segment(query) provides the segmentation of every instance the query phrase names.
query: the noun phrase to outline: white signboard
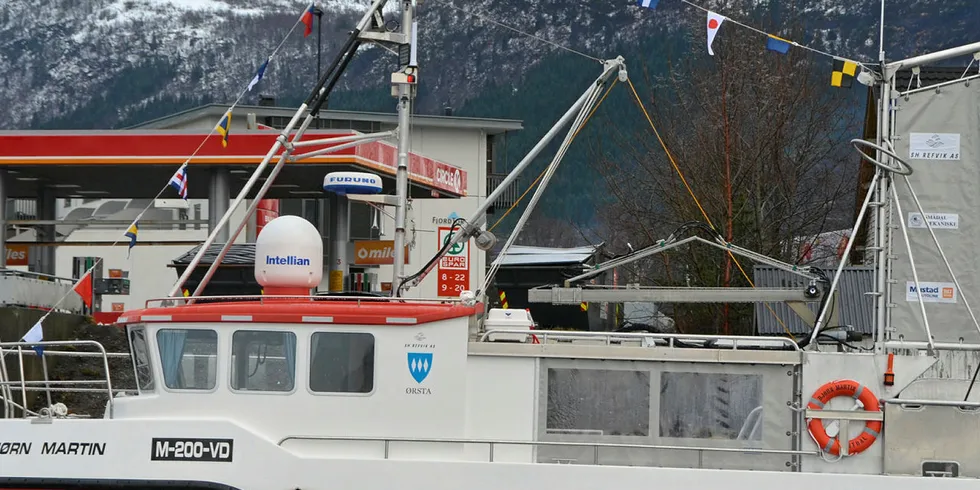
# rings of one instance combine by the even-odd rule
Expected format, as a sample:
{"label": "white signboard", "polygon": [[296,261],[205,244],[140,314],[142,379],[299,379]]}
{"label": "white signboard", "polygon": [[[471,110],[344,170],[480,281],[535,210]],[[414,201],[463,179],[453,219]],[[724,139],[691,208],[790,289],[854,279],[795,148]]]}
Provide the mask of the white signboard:
{"label": "white signboard", "polygon": [[[453,270],[469,270],[469,266],[468,239],[450,248],[445,256],[440,259],[439,268]],[[450,240],[450,228],[439,227],[439,245],[440,249]],[[458,227],[456,233],[460,232]]]}
{"label": "white signboard", "polygon": [[[923,302],[944,303],[957,303],[957,293],[954,283],[934,282],[920,282]],[[915,283],[912,281],[907,281],[906,290],[907,293],[906,298],[908,302],[918,302],[918,296],[916,292]]]}
{"label": "white signboard", "polygon": [[961,135],[957,133],[910,133],[910,150],[909,159],[932,160],[941,160],[956,161],[960,160],[960,143]]}
{"label": "white signboard", "polygon": [[[948,213],[926,213],[929,225],[934,229],[958,229],[958,222],[959,218],[958,214]],[[908,226],[911,228],[926,228],[926,223],[922,218],[921,213],[909,213],[908,218]]]}

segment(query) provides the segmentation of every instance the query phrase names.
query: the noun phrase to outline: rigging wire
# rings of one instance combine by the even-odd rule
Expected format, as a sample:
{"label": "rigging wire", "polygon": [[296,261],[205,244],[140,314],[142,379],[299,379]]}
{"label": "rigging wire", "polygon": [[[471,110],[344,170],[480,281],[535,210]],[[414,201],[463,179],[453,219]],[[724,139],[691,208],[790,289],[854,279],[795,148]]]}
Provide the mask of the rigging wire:
{"label": "rigging wire", "polygon": [[[140,212],[127,229],[140,221],[144,215],[167,190],[170,186],[169,180]],[[187,166],[190,162],[200,151],[210,138],[214,135],[217,128],[216,123],[198,146],[177,169],[177,171]],[[301,22],[302,16],[294,22],[294,23],[286,34],[266,60],[270,62],[280,50]],[[67,291],[36,323],[41,323],[65,301],[71,294],[78,294],[73,289],[79,282],[75,281],[71,290]],[[249,90],[247,87],[241,91],[234,102],[222,116],[232,111],[240,102]],[[79,281],[92,271],[103,262],[103,258],[99,257],[93,265],[80,276]],[[109,245],[111,249],[122,242],[122,238],[118,238]]]}
{"label": "rigging wire", "polygon": [[[654,132],[660,144],[664,150],[671,164],[681,179],[685,187],[697,206],[707,223],[715,233],[718,233],[716,227],[714,226],[699,200],[694,193],[661,136],[637,92],[631,80],[626,80],[634,96],[637,104],[640,108]],[[752,288],[756,287],[754,283],[748,275],[734,254],[729,250],[727,252],[743,276]],[[790,339],[795,337],[780,317],[770,305],[764,302],[763,303],[776,319]]]}
{"label": "rigging wire", "polygon": [[[847,59],[856,63],[861,66],[865,66],[863,62],[834,55],[830,53],[789,40],[780,38],[781,40],[785,41],[794,46],[817,54],[836,59]],[[731,17],[725,16],[727,21],[768,37],[773,35],[764,31],[733,19]],[[688,0],[679,0],[683,3],[705,12],[717,13],[706,8],[696,4]]]}
{"label": "rigging wire", "polygon": [[[506,211],[487,231],[491,231],[499,225],[520,203],[523,199],[528,194],[547,172],[547,167],[539,175],[522,194]],[[576,130],[570,139],[574,140],[598,109],[618,81],[619,80],[614,78],[604,94],[592,109],[581,125]]]}
{"label": "rigging wire", "polygon": [[488,17],[460,8],[448,3],[444,4],[449,8],[484,21],[512,31],[519,34],[529,37],[566,51],[600,63],[605,61],[601,59],[590,55],[536,35],[508,25]]}

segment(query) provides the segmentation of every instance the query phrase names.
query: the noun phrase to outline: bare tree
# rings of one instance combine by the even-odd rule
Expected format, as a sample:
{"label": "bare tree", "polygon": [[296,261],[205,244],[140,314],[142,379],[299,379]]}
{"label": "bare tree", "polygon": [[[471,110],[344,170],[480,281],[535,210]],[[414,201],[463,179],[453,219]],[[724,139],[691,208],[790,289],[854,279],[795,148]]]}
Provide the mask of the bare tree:
{"label": "bare tree", "polygon": [[[724,24],[714,44],[714,58],[705,53],[704,21],[702,16],[689,27],[691,49],[682,60],[670,60],[668,76],[650,77],[646,66],[632,71],[646,74],[649,91],[640,95],[660,134],[658,139],[638,107],[638,123],[613,141],[627,149],[628,158],[598,164],[613,202],[602,210],[607,225],[634,238],[633,246],[653,244],[690,220],[705,223],[730,242],[794,264],[800,260],[800,237],[846,227],[855,188],[856,165],[846,141],[860,133],[854,93],[829,86],[833,60],[796,47],[784,55],[765,50],[766,37],[735,25]],[[629,271],[634,280],[648,285],[749,286],[731,257],[711,247],[694,247],[639,264]],[[680,330],[752,333],[752,305],[675,309]],[[790,39],[802,39],[802,28],[787,32],[769,31]],[[740,265],[751,278],[752,264],[742,257]]]}

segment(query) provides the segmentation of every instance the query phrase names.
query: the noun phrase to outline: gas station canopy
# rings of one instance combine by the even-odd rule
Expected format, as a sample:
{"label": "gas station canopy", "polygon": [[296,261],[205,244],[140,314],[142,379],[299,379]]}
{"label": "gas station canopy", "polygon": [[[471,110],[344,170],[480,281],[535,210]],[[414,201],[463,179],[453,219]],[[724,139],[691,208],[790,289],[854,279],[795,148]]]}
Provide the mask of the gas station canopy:
{"label": "gas station canopy", "polygon": [[[220,135],[196,130],[94,130],[90,131],[0,131],[0,168],[8,169],[7,195],[12,198],[36,198],[42,187],[52,188],[58,198],[82,197],[95,199],[105,197],[154,198],[167,184],[174,172],[193,154],[188,166],[188,199],[206,199],[209,194],[209,169],[228,168],[230,176],[230,194],[236,195],[271,148],[279,134],[276,130],[256,130],[230,135],[227,147],[222,147]],[[375,141],[298,161],[287,162],[267,194],[266,198],[295,198],[324,196],[322,184],[325,173],[336,171],[372,172],[382,177],[386,193],[394,193],[397,147],[384,141]],[[409,159],[411,197],[462,197],[467,195],[467,174],[461,168],[410,152]],[[304,139],[310,140],[361,134],[349,130],[306,131]],[[296,154],[329,148],[332,144],[298,148]],[[172,192],[164,191],[163,198],[175,197]]]}

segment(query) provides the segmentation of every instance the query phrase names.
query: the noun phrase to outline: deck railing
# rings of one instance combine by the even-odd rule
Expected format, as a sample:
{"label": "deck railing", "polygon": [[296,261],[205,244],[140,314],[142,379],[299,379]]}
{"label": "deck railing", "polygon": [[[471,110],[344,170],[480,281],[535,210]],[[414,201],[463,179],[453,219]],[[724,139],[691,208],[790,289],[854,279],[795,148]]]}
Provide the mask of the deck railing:
{"label": "deck railing", "polygon": [[[700,446],[685,446],[615,443],[547,441],[500,440],[453,438],[402,438],[323,436],[288,436],[279,440],[278,445],[280,446],[289,441],[361,442],[373,442],[383,444],[383,459],[391,459],[391,443],[448,444],[457,444],[480,445],[487,447],[487,462],[495,462],[495,450],[501,446],[546,447],[591,448],[592,460],[585,464],[602,465],[599,452],[603,449],[659,450],[694,452],[698,453],[698,469],[704,469],[704,453],[748,454],[788,456],[818,456],[819,452],[813,451],[768,449],[762,448],[731,448]],[[799,471],[799,465],[790,465],[790,471]]]}
{"label": "deck railing", "polygon": [[[5,418],[13,418],[15,410],[20,410],[23,417],[38,416],[38,412],[31,411],[27,392],[45,392],[47,399],[47,412],[53,408],[52,392],[81,393],[104,393],[108,398],[108,414],[111,419],[113,412],[113,399],[109,365],[108,361],[109,357],[130,357],[124,353],[107,353],[100,342],[88,340],[76,340],[74,341],[0,342],[0,400],[3,404],[3,413]],[[104,377],[87,380],[48,380],[46,357],[63,357],[78,358],[95,357],[100,359]],[[26,356],[38,356],[37,352],[32,349],[36,346],[44,346],[41,360],[44,379],[28,381],[24,360]],[[13,379],[7,369],[6,361],[8,355],[16,355],[19,377]],[[50,349],[52,347],[78,348],[83,347],[94,348],[95,352]],[[19,391],[20,404],[13,392]]]}

